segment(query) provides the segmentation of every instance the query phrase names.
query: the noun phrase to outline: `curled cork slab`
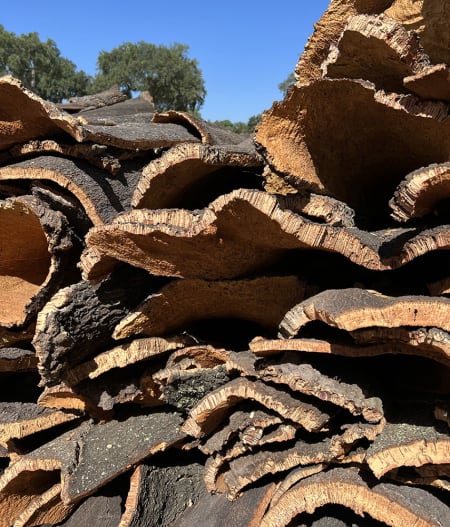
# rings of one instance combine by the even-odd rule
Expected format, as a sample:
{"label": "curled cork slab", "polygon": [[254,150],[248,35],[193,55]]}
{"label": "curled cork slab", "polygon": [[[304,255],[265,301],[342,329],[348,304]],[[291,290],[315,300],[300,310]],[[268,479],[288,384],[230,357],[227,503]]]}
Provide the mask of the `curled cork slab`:
{"label": "curled cork slab", "polygon": [[411,296],[391,297],[372,291],[354,288],[335,290],[327,290],[300,303],[287,313],[279,327],[281,338],[293,338],[301,328],[313,320],[323,322],[331,326],[348,331],[353,331],[364,328],[377,327],[397,328],[403,326],[415,326],[434,327],[446,331],[450,331],[450,299],[442,297]]}
{"label": "curled cork slab", "polygon": [[[281,175],[294,187],[327,194],[345,202],[356,211],[357,216],[366,216],[372,221],[385,221],[388,213],[387,204],[396,187],[408,172],[433,163],[443,163],[450,159],[449,137],[450,129],[447,107],[444,103],[422,100],[412,95],[400,95],[377,90],[369,81],[338,79],[320,79],[315,81],[294,86],[283,101],[274,103],[271,109],[264,113],[255,137],[257,147],[273,170]],[[318,115],[327,117],[318,119]],[[329,146],[324,149],[324,142]]]}
{"label": "curled cork slab", "polygon": [[412,75],[404,78],[403,82],[406,89],[423,99],[434,100],[439,100],[447,102],[450,102],[450,71],[447,64],[439,64],[435,65],[429,66],[414,75]]}
{"label": "curled cork slab", "polygon": [[[218,318],[236,318],[256,323],[266,329],[274,330],[288,309],[307,296],[308,285],[296,277],[272,277],[233,281],[206,281],[195,279],[174,280],[147,299],[117,325],[113,333],[114,339],[123,339],[134,335],[161,336],[173,334],[186,330],[194,321]],[[266,303],[266,308],[261,310],[262,303]]]}
{"label": "curled cork slab", "polygon": [[433,164],[415,171],[407,175],[405,179],[399,184],[392,197],[389,203],[392,210],[391,216],[398,221],[405,222],[413,218],[422,217],[433,212],[437,204],[450,196],[450,163],[445,163],[441,164]]}
{"label": "curled cork slab", "polygon": [[394,527],[404,523],[424,527],[442,527],[450,521],[450,510],[444,503],[428,492],[422,489],[383,483],[373,486],[369,486],[360,475],[357,468],[337,468],[327,472],[312,476],[303,480],[285,493],[274,506],[270,508],[260,523],[261,527],[285,527],[290,524],[291,520],[301,513],[311,514],[317,509],[328,504],[342,505],[361,516],[367,515],[389,526]]}
{"label": "curled cork slab", "polygon": [[321,71],[320,67],[327,56],[331,46],[336,44],[348,20],[353,16],[360,14],[379,14],[392,4],[393,0],[371,0],[367,1],[355,0],[342,0],[340,1],[332,1],[321,18],[314,26],[314,32],[309,39],[295,69],[296,77],[304,81],[316,79],[321,77]]}
{"label": "curled cork slab", "polygon": [[131,342],[120,345],[99,354],[95,357],[68,370],[64,380],[73,386],[85,379],[94,379],[103,374],[115,368],[124,368],[130,365],[166,354],[181,347],[185,346],[186,340],[181,337],[177,337],[166,339],[155,337],[136,339]]}
{"label": "curled cork slab", "polygon": [[112,177],[106,172],[98,169],[88,164],[53,156],[41,156],[34,159],[20,162],[0,168],[0,180],[20,180],[31,181],[40,180],[53,182],[77,199],[94,225],[101,225],[114,219],[117,215],[130,207],[131,196],[134,190],[136,182],[140,176],[140,171],[138,167],[131,167],[123,173],[121,178]]}
{"label": "curled cork slab", "polygon": [[216,429],[230,412],[230,408],[241,402],[254,401],[284,418],[298,424],[307,430],[315,432],[325,429],[330,417],[327,413],[312,404],[305,402],[299,398],[258,381],[253,382],[242,377],[233,380],[207,395],[190,411],[189,415],[182,428],[184,432],[197,438],[202,437]]}
{"label": "curled cork slab", "polygon": [[418,424],[411,422],[387,423],[380,435],[376,438],[366,453],[366,462],[376,477],[379,479],[392,470],[402,467],[419,467],[425,465],[435,465],[439,472],[439,465],[450,465],[450,438],[448,434],[439,431],[433,423],[428,424],[424,423]]}
{"label": "curled cork slab", "polygon": [[349,19],[336,45],[331,47],[329,55],[322,65],[322,69],[324,77],[333,78],[364,79],[374,83],[377,89],[400,93],[405,91],[403,83],[404,78],[423,71],[429,64],[429,57],[424,53],[416,34],[408,32],[402,25],[382,13],[381,15],[357,15]]}
{"label": "curled cork slab", "polygon": [[59,212],[52,210],[38,199],[31,196],[23,196],[0,201],[0,243],[2,256],[0,264],[0,325],[7,329],[22,330],[34,320],[38,312],[61,284],[63,267],[70,266],[69,260],[72,256],[73,240],[66,218]]}
{"label": "curled cork slab", "polygon": [[256,152],[252,143],[248,142],[235,145],[219,145],[215,146],[189,143],[178,145],[168,150],[160,157],[150,162],[143,170],[142,177],[139,181],[132,199],[132,206],[136,208],[147,208],[154,209],[178,207],[188,208],[186,204],[195,199],[200,192],[204,201],[209,196],[209,202],[219,195],[230,191],[234,188],[257,185],[257,179],[256,172],[261,170],[263,162],[261,157]]}
{"label": "curled cork slab", "polygon": [[32,139],[47,138],[61,135],[70,136],[79,142],[85,141],[86,134],[82,126],[75,118],[60,110],[52,103],[45,101],[25,87],[19,80],[9,76],[0,78],[0,97],[2,104],[0,115],[0,151],[19,143],[23,143]]}
{"label": "curled cork slab", "polygon": [[408,31],[413,31],[417,33],[424,48],[426,53],[430,56],[432,62],[436,64],[441,63],[450,63],[450,39],[448,29],[448,21],[450,18],[450,7],[447,2],[443,2],[436,0],[423,0],[419,1],[411,0],[394,0],[389,8],[385,12],[387,15],[405,26]]}
{"label": "curled cork slab", "polygon": [[381,233],[371,233],[353,228],[340,227],[312,221],[292,211],[294,197],[275,196],[264,192],[241,189],[220,197],[211,203],[209,207],[198,211],[188,211],[180,209],[145,210],[139,209],[120,215],[109,225],[92,229],[86,238],[89,249],[83,254],[80,265],[85,279],[100,279],[101,273],[113,268],[114,260],[124,261],[158,275],[211,279],[235,278],[269,266],[278,261],[292,249],[317,249],[342,254],[351,261],[368,269],[383,270],[402,263],[400,258],[382,261],[379,254],[381,246],[397,237],[405,237],[405,231],[390,231],[386,237]]}
{"label": "curled cork slab", "polygon": [[56,427],[61,424],[70,422],[79,418],[78,414],[72,412],[62,411],[55,409],[46,408],[34,403],[15,402],[0,403],[0,444],[7,447],[9,441],[15,439],[22,439],[35,433]]}

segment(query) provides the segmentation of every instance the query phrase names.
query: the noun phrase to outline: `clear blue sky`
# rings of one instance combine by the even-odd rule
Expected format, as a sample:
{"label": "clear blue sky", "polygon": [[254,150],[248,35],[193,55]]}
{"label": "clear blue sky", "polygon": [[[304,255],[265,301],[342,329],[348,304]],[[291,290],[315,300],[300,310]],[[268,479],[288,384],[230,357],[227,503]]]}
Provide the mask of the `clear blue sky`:
{"label": "clear blue sky", "polygon": [[7,30],[18,34],[38,32],[42,40],[53,38],[63,55],[89,74],[95,74],[98,53],[102,50],[108,51],[124,42],[144,41],[166,45],[178,42],[189,45],[189,56],[197,60],[205,81],[207,96],[201,112],[204,119],[215,120],[247,121],[249,117],[270,108],[273,101],[282,98],[278,86],[292,71],[316,22],[328,6],[329,0],[281,0],[277,1],[249,0],[167,0],[163,1],[141,0],[126,1],[84,0],[71,1],[24,0],[13,2],[1,2],[0,22]]}

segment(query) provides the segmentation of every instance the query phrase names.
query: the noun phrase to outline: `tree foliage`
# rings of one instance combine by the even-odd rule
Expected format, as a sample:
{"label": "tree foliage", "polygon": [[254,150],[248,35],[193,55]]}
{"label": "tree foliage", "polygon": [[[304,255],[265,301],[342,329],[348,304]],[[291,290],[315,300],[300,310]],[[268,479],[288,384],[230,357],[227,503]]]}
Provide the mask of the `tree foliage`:
{"label": "tree foliage", "polygon": [[261,114],[256,114],[258,115],[251,116],[247,122],[247,123],[241,121],[235,122],[229,120],[213,121],[212,124],[232,131],[236,133],[245,134],[252,134],[255,130],[255,129],[261,118]]}
{"label": "tree foliage", "polygon": [[296,81],[294,74],[295,73],[290,73],[288,77],[282,82],[278,85],[279,90],[283,93],[283,96],[286,96],[288,90],[290,86],[294,84]]}
{"label": "tree foliage", "polygon": [[0,24],[0,75],[10,74],[20,79],[26,86],[45,99],[55,102],[77,95],[85,95],[88,91],[91,79],[84,71],[77,71],[75,64],[68,59],[61,56],[56,43],[50,39],[43,43],[39,38],[38,33],[29,33],[18,36],[11,32],[6,31]]}
{"label": "tree foliage", "polygon": [[206,93],[201,71],[196,60],[190,59],[187,55],[189,47],[183,44],[175,43],[168,47],[141,41],[137,43],[124,43],[109,52],[105,51],[100,52],[97,63],[97,67],[99,72],[94,81],[93,90],[100,91],[108,88],[113,85],[119,85],[123,91],[129,95],[134,91],[143,91],[148,90],[152,95],[157,111],[164,111],[169,109],[185,111],[194,111],[199,109],[203,103]]}

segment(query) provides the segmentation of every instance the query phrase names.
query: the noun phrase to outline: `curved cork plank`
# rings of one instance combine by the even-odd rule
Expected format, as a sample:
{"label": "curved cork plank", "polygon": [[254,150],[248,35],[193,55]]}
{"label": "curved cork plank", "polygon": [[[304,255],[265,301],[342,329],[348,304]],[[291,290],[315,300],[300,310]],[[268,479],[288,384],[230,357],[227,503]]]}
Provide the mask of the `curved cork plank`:
{"label": "curved cork plank", "polygon": [[0,403],[0,444],[7,447],[9,441],[13,439],[21,439],[43,430],[47,430],[56,427],[61,424],[70,422],[79,418],[78,414],[43,407],[35,403],[12,402]]}
{"label": "curved cork plank", "polygon": [[199,138],[203,144],[216,145],[230,145],[242,143],[243,136],[229,130],[216,126],[185,112],[173,110],[168,111],[154,114],[151,120],[155,123],[171,123],[184,126],[188,130],[194,135]]}
{"label": "curved cork plank", "polygon": [[[308,285],[296,277],[276,277],[260,278],[236,281],[208,281],[189,279],[172,281],[142,303],[115,327],[113,334],[114,339],[123,339],[134,335],[161,336],[173,334],[187,329],[193,322],[204,319],[223,318],[236,318],[257,323],[265,328],[274,330],[280,322],[287,310],[298,302],[307,297]],[[261,309],[262,304],[266,305],[265,309]]]}
{"label": "curved cork plank", "polygon": [[81,204],[89,218],[94,225],[101,225],[109,222],[115,218],[117,214],[129,208],[132,193],[136,182],[141,173],[131,170],[124,174],[122,178],[109,177],[108,173],[99,170],[89,165],[58,157],[50,156],[43,156],[0,168],[0,180],[40,180],[51,181],[71,193]]}
{"label": "curved cork plank", "polygon": [[450,7],[447,2],[442,2],[438,0],[425,1],[405,0],[394,0],[391,6],[384,12],[389,16],[405,26],[408,31],[413,31],[417,33],[424,48],[426,53],[430,56],[432,62],[436,64],[441,63],[450,63],[450,40],[447,22],[450,16]]}
{"label": "curved cork plank", "polygon": [[283,527],[288,526],[293,518],[302,513],[312,514],[317,508],[330,504],[341,505],[353,511],[360,516],[368,515],[372,518],[392,527],[404,524],[425,527],[442,527],[450,522],[450,509],[439,500],[425,490],[383,483],[370,488],[358,473],[357,469],[347,468],[336,468],[328,472],[315,475],[305,479],[286,492],[273,507],[271,507],[261,521],[260,527]]}
{"label": "curved cork plank", "polygon": [[356,0],[341,0],[339,1],[332,1],[325,12],[320,19],[314,26],[314,32],[310,37],[295,69],[296,77],[303,81],[307,81],[322,77],[320,67],[328,54],[330,46],[336,44],[349,18],[359,14],[379,14],[392,4],[393,0],[370,0],[366,1]]}
{"label": "curved cork plank", "polygon": [[[322,79],[313,82],[292,87],[284,101],[275,103],[270,110],[264,113],[255,138],[257,149],[261,152],[272,169],[280,174],[294,187],[327,194],[345,202],[359,214],[374,219],[387,215],[387,203],[395,188],[407,173],[429,164],[447,162],[450,157],[450,147],[447,140],[450,133],[450,121],[445,103],[421,100],[411,95],[407,96],[377,91],[371,82],[342,79]],[[316,115],[327,115],[327,119],[317,119]],[[330,98],[334,101],[331,111],[329,106]],[[389,147],[393,144],[399,144],[395,150]],[[330,148],[323,149],[324,141]]]}
{"label": "curved cork plank", "polygon": [[[268,357],[290,351],[301,353],[314,353],[327,354],[348,357],[370,357],[395,354],[406,355],[415,355],[433,360],[446,366],[450,366],[450,350],[445,332],[436,328],[429,329],[425,328],[410,331],[405,328],[374,328],[376,329],[360,330],[351,334],[358,344],[343,344],[317,339],[308,338],[276,339],[265,339],[258,336],[249,343],[250,350],[258,356]],[[365,332],[367,337],[362,337]]]}
{"label": "curved cork plank", "polygon": [[413,218],[421,217],[432,213],[439,201],[447,198],[450,194],[450,163],[444,163],[442,164],[433,164],[410,173],[399,185],[389,203],[392,210],[391,216],[396,220],[401,222],[405,222]]}
{"label": "curved cork plank", "polygon": [[66,133],[79,142],[85,140],[85,132],[82,126],[75,118],[60,110],[52,103],[45,101],[25,87],[19,80],[9,76],[0,78],[0,99],[2,103],[0,114],[0,151],[16,144],[25,142],[31,139],[55,136]]}
{"label": "curved cork plank", "polygon": [[117,346],[109,350],[99,354],[91,360],[77,365],[68,371],[65,377],[66,382],[73,386],[85,379],[94,379],[103,374],[115,368],[123,368],[129,365],[166,354],[169,352],[185,346],[187,341],[182,337],[175,337],[170,339],[166,339],[155,337],[150,338],[136,339],[131,342]]}
{"label": "curved cork plank", "polygon": [[186,341],[187,347],[172,352],[167,361],[166,368],[171,368],[181,363],[187,363],[196,367],[207,368],[212,368],[225,363],[228,359],[228,352],[222,348],[218,348],[208,345],[189,345],[194,343],[192,342],[188,342],[188,336],[182,336]]}
{"label": "curved cork plank", "polygon": [[242,401],[254,401],[284,418],[298,424],[309,431],[319,431],[325,429],[330,416],[311,404],[304,402],[300,399],[292,396],[287,393],[267,385],[259,381],[252,382],[244,378],[237,378],[210,393],[205,397],[190,411],[189,416],[183,425],[182,431],[197,438],[201,437],[213,431],[224,419],[231,407]]}
{"label": "curved cork plank", "polygon": [[292,487],[297,483],[302,480],[313,475],[323,472],[327,469],[328,465],[324,463],[320,463],[318,464],[298,467],[289,472],[285,478],[281,482],[274,493],[270,504],[270,508],[276,505],[280,498]]}
{"label": "curved cork plank", "polygon": [[152,161],[144,168],[143,173],[132,198],[132,206],[136,208],[148,208],[153,209],[179,207],[183,206],[188,197],[199,192],[218,195],[224,193],[222,189],[232,186],[238,188],[252,184],[254,179],[254,171],[260,169],[263,164],[263,160],[256,152],[252,144],[226,145],[216,146],[186,143],[176,146],[162,154],[162,156]]}
{"label": "curved cork plank", "polygon": [[183,514],[198,502],[204,492],[204,487],[201,480],[203,466],[197,463],[184,462],[171,462],[169,466],[152,465],[149,461],[145,465],[141,465],[134,471],[130,481],[130,490],[125,505],[125,509],[118,527],[147,527],[172,526]]}
{"label": "curved cork plank", "polygon": [[[223,452],[208,458],[205,464],[204,477],[204,482],[206,487],[209,492],[226,492],[228,485],[228,472],[223,468],[227,464],[239,463],[239,459],[245,461],[247,453],[252,451],[256,448],[260,449],[270,445],[274,447],[276,443],[284,443],[294,439],[297,431],[297,427],[287,424],[282,424],[276,426],[269,430],[264,430],[257,427],[251,426],[243,431],[240,438],[231,445]],[[234,499],[240,492],[240,490],[235,491],[236,495],[230,488],[230,493],[226,496],[230,499]],[[255,481],[260,478],[256,477]]]}
{"label": "curved cork plank", "polygon": [[63,281],[62,271],[64,267],[70,266],[69,260],[72,255],[73,240],[66,218],[59,212],[52,210],[39,200],[31,196],[24,196],[0,201],[0,241],[2,256],[0,264],[0,325],[4,328],[22,329],[33,321],[39,311]]}
{"label": "curved cork plank", "polygon": [[63,521],[67,518],[74,508],[73,504],[66,505],[62,503],[60,496],[61,490],[61,484],[56,484],[41,495],[36,497],[16,519],[13,527],[28,527],[45,524],[56,525]]}
{"label": "curved cork plank", "polygon": [[[104,169],[112,175],[117,175],[121,169],[120,160],[130,158],[131,153],[116,151],[103,145],[93,144],[67,144],[53,140],[46,139],[44,140],[32,140],[26,143],[20,145],[16,145],[7,151],[0,153],[0,162],[3,164],[8,164],[16,162],[23,157],[57,154],[67,157],[86,161],[97,168]],[[133,155],[137,156],[138,152]]]}
{"label": "curved cork plank", "polygon": [[354,288],[335,290],[328,290],[308,299],[294,307],[284,318],[279,327],[281,338],[292,338],[308,323],[313,321],[320,321],[334,327],[348,331],[354,331],[358,329],[374,327],[382,327],[393,328],[403,326],[413,326],[436,327],[446,331],[450,331],[450,299],[442,297],[411,296],[391,297],[372,291]]}
{"label": "curved cork plank", "polygon": [[373,440],[383,429],[384,423],[380,425],[349,425],[346,431],[340,436],[339,435],[309,443],[303,440],[298,441],[293,447],[279,450],[262,450],[242,456],[230,461],[228,470],[222,476],[224,486],[226,490],[228,499],[234,500],[245,487],[268,475],[283,472],[299,466],[308,466],[320,464],[339,463],[345,456],[351,445],[357,441],[363,439]]}
{"label": "curved cork plank", "polygon": [[[59,290],[50,300],[38,316],[33,344],[39,361],[39,369],[43,384],[59,384],[64,378],[65,373],[72,367],[113,345],[111,334],[113,329],[143,297],[147,296],[152,286],[152,278],[146,273],[139,272],[135,269],[121,268],[106,280],[93,286],[83,281]],[[87,321],[81,325],[80,320]]]}
{"label": "curved cork plank", "polygon": [[422,71],[414,75],[406,77],[403,81],[406,89],[423,99],[434,100],[439,100],[447,102],[450,102],[450,72],[447,64],[437,64],[423,69]]}
{"label": "curved cork plank", "polygon": [[366,456],[366,462],[378,479],[390,471],[402,467],[419,467],[426,464],[442,465],[450,464],[450,435],[438,432],[434,425],[416,424],[407,422],[387,423],[384,429],[368,449]]}
{"label": "curved cork plank", "polygon": [[253,272],[279,260],[285,252],[294,249],[318,249],[341,254],[351,261],[368,269],[381,270],[405,263],[399,256],[381,261],[379,253],[382,244],[398,236],[405,236],[405,232],[392,230],[387,238],[382,234],[313,222],[286,208],[292,205],[293,198],[273,195],[263,192],[251,190],[238,190],[214,200],[208,208],[196,211],[166,209],[154,211],[142,209],[120,215],[109,225],[91,229],[87,237],[88,251],[83,254],[80,264],[85,278],[100,277],[99,269],[108,269],[115,260],[124,261],[158,275],[211,279],[232,278]]}
{"label": "curved cork plank", "polygon": [[36,371],[37,367],[37,358],[34,352],[29,350],[12,347],[7,347],[5,348],[0,348],[0,372]]}
{"label": "curved cork plank", "polygon": [[321,66],[324,77],[333,78],[364,79],[375,84],[376,88],[392,92],[400,93],[404,91],[403,78],[422,71],[429,63],[429,59],[421,47],[417,35],[409,32],[400,24],[385,15],[357,15],[349,19],[336,45],[331,47],[329,55]]}

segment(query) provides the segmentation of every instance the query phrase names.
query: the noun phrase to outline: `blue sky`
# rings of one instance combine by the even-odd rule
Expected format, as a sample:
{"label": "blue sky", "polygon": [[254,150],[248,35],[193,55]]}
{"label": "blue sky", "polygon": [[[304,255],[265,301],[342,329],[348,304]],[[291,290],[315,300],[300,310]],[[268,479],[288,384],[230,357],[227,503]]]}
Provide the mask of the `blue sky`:
{"label": "blue sky", "polygon": [[200,113],[205,119],[216,120],[247,121],[249,117],[270,108],[272,102],[281,98],[278,86],[293,69],[316,22],[328,6],[329,0],[313,0],[245,1],[183,0],[115,2],[111,0],[37,1],[22,0],[21,2],[3,2],[0,13],[0,22],[7,30],[19,34],[37,31],[42,41],[51,37],[57,44],[62,54],[88,73],[95,74],[97,54],[102,50],[108,51],[124,42],[136,42],[142,40],[156,44],[168,45],[177,42],[189,45],[189,56],[198,60],[208,94]]}

